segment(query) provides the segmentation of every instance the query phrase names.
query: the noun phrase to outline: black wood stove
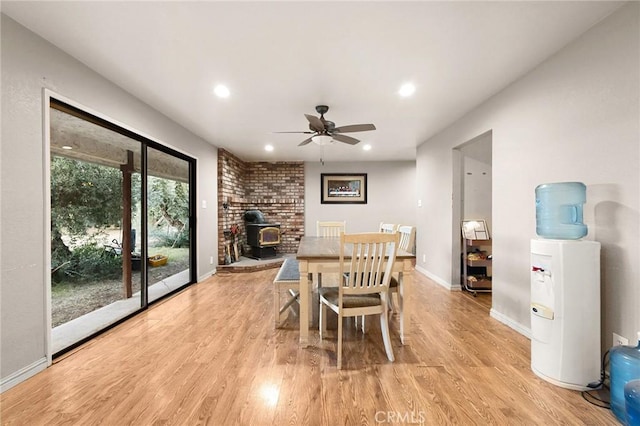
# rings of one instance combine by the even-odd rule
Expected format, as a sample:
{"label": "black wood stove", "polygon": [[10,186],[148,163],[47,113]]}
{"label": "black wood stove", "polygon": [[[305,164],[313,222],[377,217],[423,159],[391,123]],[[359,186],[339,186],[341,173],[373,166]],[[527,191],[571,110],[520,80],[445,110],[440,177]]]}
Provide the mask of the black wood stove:
{"label": "black wood stove", "polygon": [[251,247],[251,257],[255,259],[260,259],[274,257],[277,255],[277,246],[281,243],[280,232],[280,224],[275,224],[267,223],[262,213],[258,210],[248,210],[244,216],[246,223],[247,244]]}

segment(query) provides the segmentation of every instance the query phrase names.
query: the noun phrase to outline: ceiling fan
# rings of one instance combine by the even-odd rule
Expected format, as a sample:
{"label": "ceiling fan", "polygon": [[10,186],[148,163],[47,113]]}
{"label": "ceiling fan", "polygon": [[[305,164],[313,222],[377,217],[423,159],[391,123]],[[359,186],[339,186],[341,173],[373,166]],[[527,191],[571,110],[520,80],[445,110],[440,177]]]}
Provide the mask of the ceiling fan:
{"label": "ceiling fan", "polygon": [[343,135],[343,133],[357,132],[374,130],[377,128],[372,124],[359,124],[336,127],[334,122],[325,119],[324,115],[330,108],[325,105],[319,105],[314,108],[321,117],[305,114],[309,124],[310,131],[290,132],[275,132],[278,133],[299,133],[312,135],[300,143],[299,146],[303,146],[313,142],[319,145],[327,145],[336,141],[354,145],[361,141],[349,136]]}

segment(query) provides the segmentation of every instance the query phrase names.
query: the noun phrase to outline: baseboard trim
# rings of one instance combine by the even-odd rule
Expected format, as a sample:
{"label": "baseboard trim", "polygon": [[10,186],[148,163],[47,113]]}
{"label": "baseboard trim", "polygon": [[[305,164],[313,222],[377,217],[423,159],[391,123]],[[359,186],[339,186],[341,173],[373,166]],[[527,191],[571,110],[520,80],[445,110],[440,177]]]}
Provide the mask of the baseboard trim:
{"label": "baseboard trim", "polygon": [[510,318],[492,308],[490,311],[490,316],[500,322],[504,324],[529,339],[531,339],[531,330],[514,321]]}
{"label": "baseboard trim", "polygon": [[42,371],[46,369],[48,364],[47,358],[43,357],[35,362],[17,371],[5,378],[0,381],[0,394]]}
{"label": "baseboard trim", "polygon": [[216,274],[217,270],[215,267],[212,271],[205,272],[205,273],[198,278],[198,282],[201,282],[207,279]]}
{"label": "baseboard trim", "polygon": [[451,291],[456,291],[461,290],[461,285],[453,285],[445,280],[423,268],[417,265],[416,264],[415,270],[419,272],[427,277],[439,285]]}
{"label": "baseboard trim", "polygon": [[[529,339],[531,339],[531,330],[514,321],[507,316],[497,311],[492,307],[490,311],[490,316],[500,322]],[[461,291],[462,289],[460,284],[453,285],[436,275],[421,267],[416,264],[415,270],[427,277],[439,285],[451,291]]]}

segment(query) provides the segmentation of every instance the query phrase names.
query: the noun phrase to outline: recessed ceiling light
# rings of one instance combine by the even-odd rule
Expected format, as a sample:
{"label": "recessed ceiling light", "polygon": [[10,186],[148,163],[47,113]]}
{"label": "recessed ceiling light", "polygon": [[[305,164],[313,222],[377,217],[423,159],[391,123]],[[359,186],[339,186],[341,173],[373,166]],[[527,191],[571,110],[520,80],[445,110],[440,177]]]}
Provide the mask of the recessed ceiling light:
{"label": "recessed ceiling light", "polygon": [[366,151],[368,151],[372,149],[371,145],[367,144],[363,146],[362,149]]}
{"label": "recessed ceiling light", "polygon": [[414,84],[410,83],[404,83],[400,88],[398,92],[400,96],[405,97],[407,97],[413,95],[416,89]]}
{"label": "recessed ceiling light", "polygon": [[266,145],[264,149],[266,150],[264,151],[272,152],[274,149],[275,148],[271,145]]}
{"label": "recessed ceiling light", "polygon": [[214,89],[214,93],[220,98],[228,98],[230,94],[230,92],[228,88],[224,85],[220,84],[221,85],[217,85]]}
{"label": "recessed ceiling light", "polygon": [[63,147],[62,145],[62,149],[67,150],[72,150],[73,148],[73,147],[68,145],[64,145]]}

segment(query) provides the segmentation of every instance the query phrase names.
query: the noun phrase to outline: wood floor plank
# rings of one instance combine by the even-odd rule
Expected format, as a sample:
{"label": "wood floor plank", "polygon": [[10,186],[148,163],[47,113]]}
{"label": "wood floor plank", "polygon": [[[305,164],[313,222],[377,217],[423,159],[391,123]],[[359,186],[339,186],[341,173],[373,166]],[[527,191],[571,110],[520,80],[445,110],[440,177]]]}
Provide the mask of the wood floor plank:
{"label": "wood floor plank", "polygon": [[378,318],[368,317],[366,334],[357,330],[349,320],[345,322],[343,370],[336,370],[336,330],[331,328],[322,341],[312,327],[310,347],[302,349],[298,346],[297,318],[291,311],[280,329],[273,329],[272,285],[277,269],[256,272],[219,275],[191,287],[141,313],[62,358],[51,367],[0,395],[1,425],[349,425],[414,424],[542,425],[555,424],[616,425],[616,420],[609,411],[585,402],[580,393],[554,386],[533,375],[530,368],[530,341],[489,316],[491,295],[447,291],[419,273],[414,273],[414,307],[411,347],[399,344],[398,318],[393,314],[390,321],[395,363],[390,363],[385,355]]}

